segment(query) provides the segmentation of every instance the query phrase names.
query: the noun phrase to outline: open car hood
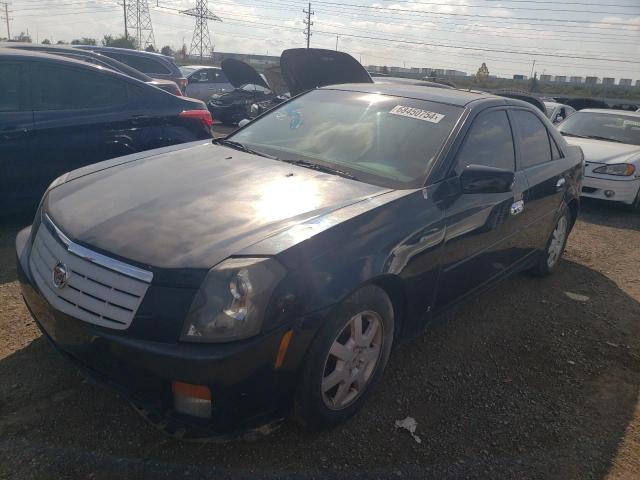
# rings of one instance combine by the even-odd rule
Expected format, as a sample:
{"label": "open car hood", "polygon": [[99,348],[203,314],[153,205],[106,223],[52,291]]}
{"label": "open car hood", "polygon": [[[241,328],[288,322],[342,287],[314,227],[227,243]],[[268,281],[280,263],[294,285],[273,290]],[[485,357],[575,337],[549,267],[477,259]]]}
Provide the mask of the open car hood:
{"label": "open car hood", "polygon": [[357,60],[347,53],[331,50],[308,48],[298,48],[283,51],[280,60],[281,72],[292,96],[319,87],[328,85],[350,83],[374,83],[366,70]]}
{"label": "open car hood", "polygon": [[231,58],[221,61],[221,67],[229,82],[236,88],[246,84],[254,84],[269,88],[267,84],[257,71],[251,66],[244,62]]}
{"label": "open car hood", "polygon": [[271,89],[275,95],[282,95],[289,92],[289,88],[284,80],[280,66],[274,66],[267,69],[263,72]]}

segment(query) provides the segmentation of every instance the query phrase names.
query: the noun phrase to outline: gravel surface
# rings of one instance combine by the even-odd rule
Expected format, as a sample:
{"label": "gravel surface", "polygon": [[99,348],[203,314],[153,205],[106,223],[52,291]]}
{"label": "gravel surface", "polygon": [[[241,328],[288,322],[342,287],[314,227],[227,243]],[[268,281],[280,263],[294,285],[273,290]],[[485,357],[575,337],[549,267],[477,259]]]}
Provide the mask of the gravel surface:
{"label": "gravel surface", "polygon": [[[0,226],[0,479],[314,478],[546,478],[569,479],[601,478],[640,479],[640,409],[638,398],[640,383],[640,215],[589,201],[584,207],[556,275],[545,280],[518,274],[478,298],[456,308],[430,326],[423,335],[395,352],[379,387],[358,416],[339,428],[318,434],[307,433],[290,422],[272,435],[253,443],[207,444],[181,442],[165,437],[145,423],[116,394],[89,383],[46,344],[23,304],[15,277],[13,240],[18,228]],[[394,428],[395,421],[409,416],[417,421],[418,444],[406,430]]]}

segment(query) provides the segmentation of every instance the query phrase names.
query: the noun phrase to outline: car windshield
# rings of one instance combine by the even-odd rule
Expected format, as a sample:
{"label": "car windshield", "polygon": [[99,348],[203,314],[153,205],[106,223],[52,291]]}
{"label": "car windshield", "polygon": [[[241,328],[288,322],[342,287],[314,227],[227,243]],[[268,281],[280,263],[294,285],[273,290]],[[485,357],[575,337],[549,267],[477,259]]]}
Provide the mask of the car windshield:
{"label": "car windshield", "polygon": [[625,143],[629,144],[640,145],[640,117],[632,115],[590,112],[577,112],[565,120],[558,128],[563,135],[602,139]]}
{"label": "car windshield", "polygon": [[407,98],[360,92],[321,89],[312,91],[276,108],[245,127],[229,138],[255,150],[289,161],[301,160],[305,162],[346,172],[359,180],[392,188],[417,188],[423,185],[426,172],[462,113],[463,108],[445,104]]}

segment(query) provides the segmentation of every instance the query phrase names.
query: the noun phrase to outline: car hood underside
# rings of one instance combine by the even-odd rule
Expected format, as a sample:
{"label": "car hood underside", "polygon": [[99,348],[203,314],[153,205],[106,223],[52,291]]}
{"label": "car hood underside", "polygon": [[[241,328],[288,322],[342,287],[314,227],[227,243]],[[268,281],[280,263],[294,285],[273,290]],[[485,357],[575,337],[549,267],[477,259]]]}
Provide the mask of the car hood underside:
{"label": "car hood underside", "polygon": [[46,209],[58,227],[72,239],[88,247],[145,265],[160,268],[209,268],[226,258],[266,238],[279,233],[299,223],[382,193],[387,189],[211,144],[202,144],[194,147],[135,160],[74,179],[50,191],[47,198]]}

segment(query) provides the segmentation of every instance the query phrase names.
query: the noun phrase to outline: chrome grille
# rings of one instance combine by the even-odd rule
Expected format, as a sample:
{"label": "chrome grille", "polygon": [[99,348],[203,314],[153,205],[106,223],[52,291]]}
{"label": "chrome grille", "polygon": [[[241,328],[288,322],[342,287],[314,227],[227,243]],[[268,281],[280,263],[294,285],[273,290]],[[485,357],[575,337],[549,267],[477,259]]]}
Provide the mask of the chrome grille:
{"label": "chrome grille", "polygon": [[[72,242],[46,217],[38,229],[33,245],[29,262],[30,268],[36,284],[49,303],[56,309],[81,320],[108,328],[123,330],[129,327],[152,279],[152,273],[110,258],[89,250]],[[57,265],[63,265],[68,273],[66,281],[59,288],[54,281],[54,270]]]}

